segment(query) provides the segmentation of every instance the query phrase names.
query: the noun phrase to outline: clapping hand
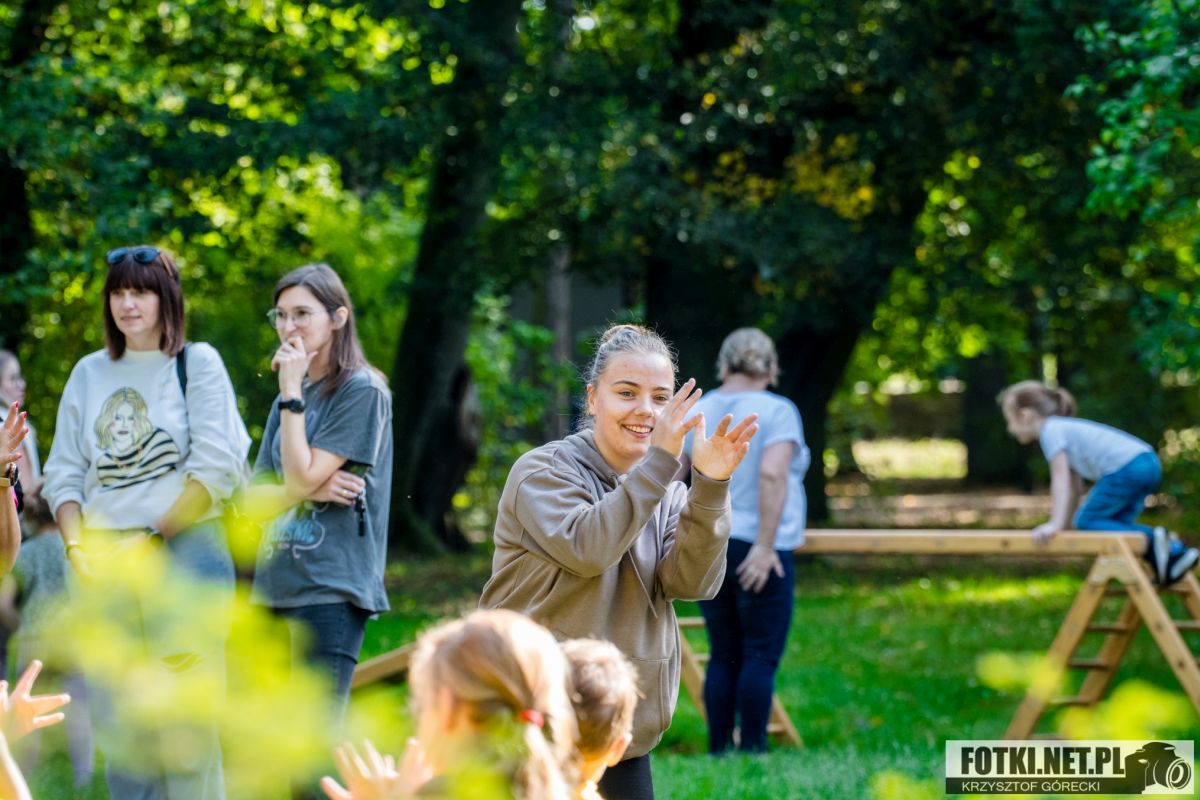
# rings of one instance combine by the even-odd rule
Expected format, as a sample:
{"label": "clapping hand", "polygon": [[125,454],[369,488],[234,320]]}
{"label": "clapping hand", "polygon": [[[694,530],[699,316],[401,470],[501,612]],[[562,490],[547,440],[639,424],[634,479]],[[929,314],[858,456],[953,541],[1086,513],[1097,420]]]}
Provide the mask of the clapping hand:
{"label": "clapping hand", "polygon": [[316,351],[307,352],[302,337],[295,336],[282,343],[272,358],[271,368],[279,373],[279,384],[281,393],[287,399],[300,398],[304,379]]}
{"label": "clapping hand", "polygon": [[330,776],[322,777],[321,786],[330,800],[396,800],[413,797],[421,786],[433,777],[425,757],[424,752],[417,740],[411,739],[398,767],[393,757],[381,755],[369,740],[364,742],[365,758],[349,743],[334,748],[334,755],[340,776],[346,784],[345,788]]}
{"label": "clapping hand", "polygon": [[68,694],[44,695],[32,695],[33,683],[41,670],[42,662],[34,660],[18,680],[10,695],[7,681],[0,680],[0,710],[4,738],[11,742],[21,738],[33,731],[59,723],[65,718],[65,714],[58,710],[71,701]]}
{"label": "clapping hand", "polygon": [[27,413],[19,411],[19,404],[14,402],[9,409],[4,424],[0,428],[0,472],[6,470],[8,465],[16,462],[22,457],[21,448],[23,440],[28,433],[28,428],[25,424]]}
{"label": "clapping hand", "polygon": [[696,388],[695,379],[689,379],[662,408],[655,419],[650,439],[650,443],[667,451],[678,459],[682,454],[684,440],[688,432],[704,421],[701,413],[687,420],[687,415],[702,395],[702,391]]}
{"label": "clapping hand", "polygon": [[748,452],[750,439],[758,432],[757,414],[750,414],[731,429],[732,415],[728,413],[720,422],[711,437],[705,437],[705,423],[702,415],[698,415],[691,457],[694,468],[706,477],[716,480],[728,480]]}

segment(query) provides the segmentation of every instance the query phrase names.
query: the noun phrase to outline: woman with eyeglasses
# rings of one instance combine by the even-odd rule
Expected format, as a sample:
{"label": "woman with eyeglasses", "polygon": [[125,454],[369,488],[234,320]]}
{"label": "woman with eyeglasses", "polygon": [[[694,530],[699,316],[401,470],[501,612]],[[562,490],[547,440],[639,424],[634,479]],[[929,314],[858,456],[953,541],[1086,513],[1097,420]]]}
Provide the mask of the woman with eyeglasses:
{"label": "woman with eyeglasses", "polygon": [[288,621],[295,642],[305,644],[304,660],[329,678],[335,716],[343,713],[368,617],[389,608],[383,583],[392,467],[391,395],[383,375],[367,362],[357,335],[351,300],[338,274],[326,264],[309,264],[287,273],[274,287],[274,306],[267,315],[281,342],[270,363],[278,378],[279,394],[269,411],[246,505],[253,515],[273,517],[260,543],[253,589],[254,600]]}
{"label": "woman with eyeglasses", "polygon": [[[54,440],[45,468],[44,494],[60,526],[67,558],[84,584],[102,584],[107,592],[128,593],[128,618],[113,621],[139,658],[144,653],[164,705],[174,705],[173,694],[206,679],[211,687],[224,685],[224,604],[232,599],[234,570],[220,521],[222,506],[244,482],[250,440],[239,415],[230,378],[216,349],[204,343],[185,344],[184,303],[179,272],[170,254],[153,246],[121,247],[108,252],[103,309],[106,348],[83,357],[72,370],[59,405]],[[215,722],[189,722],[176,738],[173,730],[146,722],[142,728],[123,716],[130,702],[121,683],[99,684],[98,741],[106,756],[108,784],[113,800],[162,798],[223,799],[221,755]],[[153,552],[163,553],[170,587],[205,598],[202,607],[188,608],[186,600],[154,596],[142,588],[110,581],[122,559]],[[188,742],[188,747],[147,746],[147,742]]]}

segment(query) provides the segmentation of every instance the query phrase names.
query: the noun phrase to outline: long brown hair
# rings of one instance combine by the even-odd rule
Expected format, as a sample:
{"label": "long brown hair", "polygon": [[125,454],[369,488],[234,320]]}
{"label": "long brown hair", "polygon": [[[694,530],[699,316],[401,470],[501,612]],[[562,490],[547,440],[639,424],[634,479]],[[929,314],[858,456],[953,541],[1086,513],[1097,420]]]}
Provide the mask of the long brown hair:
{"label": "long brown hair", "polygon": [[185,342],[185,311],[179,271],[171,255],[160,248],[158,254],[150,263],[140,263],[130,253],[117,263],[109,265],[103,293],[103,314],[105,325],[106,349],[111,359],[118,360],[124,355],[127,346],[125,337],[118,327],[112,314],[110,298],[113,293],[125,289],[154,292],[159,297],[159,319],[162,329],[158,348],[168,356],[176,356],[183,349]]}
{"label": "long brown hair", "polygon": [[356,371],[361,368],[371,369],[384,379],[383,374],[373,367],[366,359],[356,331],[354,310],[347,290],[337,273],[327,263],[314,263],[301,266],[284,275],[274,287],[273,302],[277,303],[281,294],[289,288],[302,287],[307,288],[332,317],[340,307],[344,307],[348,311],[345,324],[333,330],[330,348],[329,369],[321,392],[327,396],[332,395]]}

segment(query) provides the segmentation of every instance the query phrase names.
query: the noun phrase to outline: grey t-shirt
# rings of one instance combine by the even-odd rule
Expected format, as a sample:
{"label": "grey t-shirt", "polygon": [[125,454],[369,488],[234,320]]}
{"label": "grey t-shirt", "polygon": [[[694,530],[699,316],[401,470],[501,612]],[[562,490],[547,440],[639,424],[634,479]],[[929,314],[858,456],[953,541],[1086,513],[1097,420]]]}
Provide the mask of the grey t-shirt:
{"label": "grey t-shirt", "polygon": [[[366,467],[365,513],[361,532],[358,512],[352,507],[329,503],[302,503],[279,517],[266,530],[259,547],[253,590],[254,601],[277,609],[347,601],[366,611],[377,612],[389,609],[383,582],[386,552],[393,451],[390,392],[381,378],[370,369],[358,370],[330,398],[321,391],[323,380],[304,385],[305,423],[310,446],[343,456],[353,465]],[[269,415],[255,466],[255,480],[282,480],[281,439],[278,396]]]}

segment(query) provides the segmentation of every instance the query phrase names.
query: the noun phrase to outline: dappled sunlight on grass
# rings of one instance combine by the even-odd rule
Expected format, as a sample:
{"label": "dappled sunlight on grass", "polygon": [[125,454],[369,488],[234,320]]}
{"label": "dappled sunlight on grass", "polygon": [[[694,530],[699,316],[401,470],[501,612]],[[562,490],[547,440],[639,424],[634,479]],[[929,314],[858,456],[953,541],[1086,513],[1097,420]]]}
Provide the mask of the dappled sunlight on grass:
{"label": "dappled sunlight on grass", "polygon": [[904,601],[936,605],[992,605],[1012,603],[1021,603],[1049,598],[1071,598],[1078,590],[1079,582],[1066,574],[1040,577],[998,578],[981,578],[959,579],[942,576],[916,578],[889,590],[889,594]]}
{"label": "dappled sunlight on grass", "polygon": [[934,780],[918,780],[901,773],[889,771],[876,774],[871,780],[869,796],[872,800],[935,800],[944,796],[943,788]]}
{"label": "dappled sunlight on grass", "polygon": [[865,440],[855,441],[852,446],[855,461],[862,471],[873,479],[910,478],[956,479],[966,476],[966,446],[959,440],[926,438],[917,440],[893,439]]}

